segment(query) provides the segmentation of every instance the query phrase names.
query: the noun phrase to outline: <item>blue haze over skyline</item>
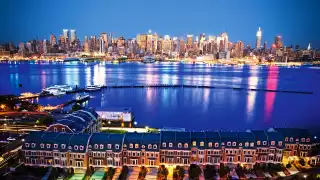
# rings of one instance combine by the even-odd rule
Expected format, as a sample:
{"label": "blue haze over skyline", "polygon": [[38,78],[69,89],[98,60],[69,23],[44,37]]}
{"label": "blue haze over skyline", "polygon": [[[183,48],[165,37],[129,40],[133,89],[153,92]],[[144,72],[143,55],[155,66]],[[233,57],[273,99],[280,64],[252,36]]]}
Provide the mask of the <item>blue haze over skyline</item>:
{"label": "blue haze over skyline", "polygon": [[58,36],[62,34],[62,29],[75,29],[78,37],[83,40],[85,35],[98,35],[102,32],[112,32],[115,37],[122,36],[126,38],[133,38],[139,33],[145,33],[150,29],[159,35],[184,36],[187,34],[193,34],[197,37],[201,32],[210,35],[218,35],[223,32],[227,32],[230,41],[234,42],[241,40],[246,44],[255,45],[256,36],[256,32],[259,26],[263,29],[262,42],[267,41],[269,48],[277,34],[283,36],[283,44],[287,46],[298,44],[305,49],[310,41],[312,47],[320,48],[319,25],[319,20],[320,14],[318,10],[320,4],[320,0],[270,0],[266,1],[258,0],[199,0],[195,1],[189,0],[168,0],[156,1],[138,0],[134,1],[130,0],[93,0],[89,1],[79,0],[70,0],[66,1],[62,0],[49,1],[37,0],[0,0],[0,18],[2,26],[0,29],[0,43],[8,42],[12,41],[16,44],[20,42],[25,42],[34,38],[43,39],[48,39],[51,32]]}

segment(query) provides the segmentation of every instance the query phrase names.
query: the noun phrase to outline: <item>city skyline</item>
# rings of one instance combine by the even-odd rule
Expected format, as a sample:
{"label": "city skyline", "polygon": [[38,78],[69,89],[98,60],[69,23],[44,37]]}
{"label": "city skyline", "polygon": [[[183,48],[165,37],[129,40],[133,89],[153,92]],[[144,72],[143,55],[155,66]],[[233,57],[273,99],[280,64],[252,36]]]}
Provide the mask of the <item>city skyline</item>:
{"label": "city skyline", "polygon": [[[319,43],[318,26],[314,25],[318,17],[316,9],[318,1],[312,0],[307,2],[299,1],[283,1],[279,2],[275,1],[262,2],[246,1],[236,2],[232,1],[228,2],[216,1],[201,1],[199,6],[194,7],[194,4],[189,2],[165,2],[155,5],[146,1],[132,2],[128,1],[114,2],[95,1],[89,4],[69,2],[63,2],[64,8],[58,7],[62,2],[57,1],[48,3],[39,1],[32,3],[17,1],[1,2],[3,22],[6,28],[1,29],[1,34],[0,42],[3,43],[12,41],[16,44],[38,37],[40,39],[47,39],[51,31],[58,36],[61,34],[61,29],[67,28],[77,30],[77,36],[83,40],[85,35],[98,35],[102,32],[111,32],[117,37],[124,36],[122,37],[131,38],[150,29],[162,35],[169,34],[172,36],[184,36],[187,34],[192,34],[197,35],[203,33],[210,35],[218,35],[223,32],[227,32],[229,36],[230,41],[235,42],[239,40],[254,47],[256,43],[255,35],[258,27],[261,27],[263,32],[262,42],[267,41],[269,45],[274,41],[274,37],[278,35],[283,37],[284,46],[296,45],[298,44],[302,47],[307,47],[310,41],[312,47],[319,48]],[[19,3],[19,6],[15,7],[15,3]],[[69,13],[71,8],[73,8],[72,13]],[[299,7],[299,14],[296,13]]]}

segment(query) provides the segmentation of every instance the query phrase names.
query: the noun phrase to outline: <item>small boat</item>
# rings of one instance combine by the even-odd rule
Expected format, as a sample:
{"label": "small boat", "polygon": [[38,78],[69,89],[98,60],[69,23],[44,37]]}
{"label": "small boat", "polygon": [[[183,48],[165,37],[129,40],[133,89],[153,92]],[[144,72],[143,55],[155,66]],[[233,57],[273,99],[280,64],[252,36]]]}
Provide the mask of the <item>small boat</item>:
{"label": "small boat", "polygon": [[90,99],[90,95],[87,93],[83,93],[79,94],[76,94],[75,100],[78,102],[81,101],[85,101],[89,99]]}
{"label": "small boat", "polygon": [[80,61],[80,59],[78,58],[66,58],[62,61],[65,62],[69,62],[76,61]]}
{"label": "small boat", "polygon": [[101,87],[97,85],[90,85],[86,87],[85,90],[88,91],[96,91],[101,89]]}
{"label": "small boat", "polygon": [[155,61],[154,57],[150,56],[144,56],[143,63],[154,63]]}

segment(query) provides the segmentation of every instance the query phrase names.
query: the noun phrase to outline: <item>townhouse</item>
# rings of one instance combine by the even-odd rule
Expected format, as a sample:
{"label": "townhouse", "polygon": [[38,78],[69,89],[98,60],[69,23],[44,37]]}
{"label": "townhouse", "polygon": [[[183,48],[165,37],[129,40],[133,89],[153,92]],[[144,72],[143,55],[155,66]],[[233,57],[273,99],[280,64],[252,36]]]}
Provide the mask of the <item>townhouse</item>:
{"label": "townhouse", "polygon": [[[82,133],[50,132],[34,132],[27,136],[22,147],[24,161],[26,165],[37,166],[50,166],[68,169],[74,171],[83,171],[88,168],[95,169],[104,169],[108,167],[119,167],[124,165],[131,166],[137,166],[156,167],[162,164],[172,166],[186,166],[193,163],[194,164],[204,165],[209,164],[219,166],[221,162],[232,167],[240,164],[244,166],[251,167],[256,163],[281,163],[285,154],[290,157],[291,153],[299,157],[305,157],[309,155],[311,150],[311,143],[304,131],[297,129],[298,135],[289,134],[283,133],[274,129],[270,129],[266,131],[260,130],[241,132],[181,132],[163,131],[160,133],[128,133],[122,134],[100,133],[86,134]],[[293,142],[290,141],[291,135],[293,139],[299,136],[299,140],[294,142],[296,149],[290,149]],[[305,141],[300,139],[305,138]]]}

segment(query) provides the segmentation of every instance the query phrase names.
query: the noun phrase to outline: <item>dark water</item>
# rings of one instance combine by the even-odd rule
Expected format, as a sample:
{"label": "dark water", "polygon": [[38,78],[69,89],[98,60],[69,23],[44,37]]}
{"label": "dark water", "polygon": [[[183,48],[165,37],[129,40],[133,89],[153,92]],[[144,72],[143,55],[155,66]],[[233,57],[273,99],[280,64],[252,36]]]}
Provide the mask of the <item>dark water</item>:
{"label": "dark water", "polygon": [[[19,94],[23,92],[40,92],[42,88],[56,84],[68,84],[83,87],[92,84],[176,84],[207,85],[221,87],[216,89],[188,88],[170,88],[118,89],[104,90],[100,92],[90,93],[94,97],[84,105],[92,107],[131,107],[138,123],[155,127],[183,127],[187,129],[204,130],[208,129],[243,130],[248,128],[263,129],[270,127],[297,127],[314,128],[319,127],[320,111],[320,84],[320,69],[303,67],[299,68],[273,67],[245,66],[240,67],[232,66],[216,66],[181,64],[147,64],[127,63],[115,65],[111,64],[53,63],[37,62],[0,63],[0,81],[1,85],[0,94]],[[310,91],[314,94],[306,94],[252,91],[225,89],[223,88],[239,87],[298,91]],[[54,97],[33,100],[43,104],[57,105],[69,100],[74,95],[68,95],[60,98]],[[23,84],[22,88],[18,88],[19,83]]]}

